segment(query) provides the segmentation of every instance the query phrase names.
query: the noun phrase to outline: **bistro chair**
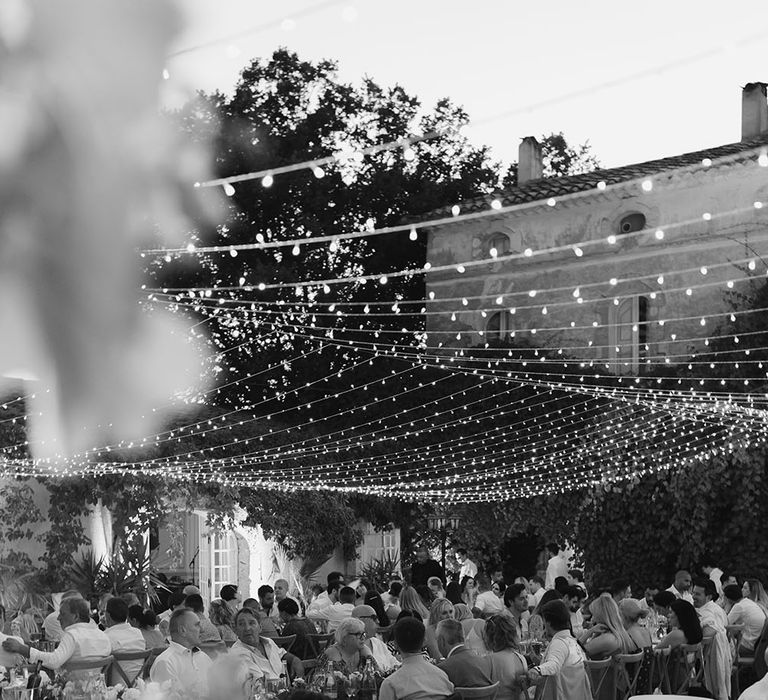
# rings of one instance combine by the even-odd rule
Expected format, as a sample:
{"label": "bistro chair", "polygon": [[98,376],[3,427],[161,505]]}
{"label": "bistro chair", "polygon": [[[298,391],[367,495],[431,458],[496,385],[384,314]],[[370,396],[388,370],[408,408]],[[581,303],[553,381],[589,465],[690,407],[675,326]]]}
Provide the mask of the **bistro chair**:
{"label": "bistro chair", "polygon": [[741,693],[740,689],[742,673],[753,666],[755,661],[754,657],[746,657],[739,654],[744,627],[741,625],[730,625],[725,628],[729,638],[733,643],[735,654],[732,669],[731,677],[732,697],[738,698]]}
{"label": "bistro chair", "polygon": [[703,648],[701,643],[691,645],[685,644],[680,646],[678,656],[678,669],[681,673],[682,677],[678,679],[676,692],[679,694],[687,693],[692,686],[701,686],[703,683],[704,671]]}
{"label": "bistro chair", "polygon": [[613,671],[613,660],[610,658],[600,660],[594,660],[588,659],[583,662],[587,670],[592,690],[592,694],[593,700],[598,700],[602,687],[605,682],[612,682],[609,676]]}
{"label": "bistro chair", "polygon": [[657,687],[661,689],[662,693],[671,694],[671,684],[669,674],[669,666],[671,655],[671,647],[665,647],[660,649],[654,649],[654,661],[651,675],[653,684],[657,683]]}
{"label": "bistro chair", "polygon": [[281,637],[275,637],[271,638],[273,642],[283,649],[289,653],[296,640],[297,634],[292,635]]}
{"label": "bistro chair", "polygon": [[313,653],[317,658],[324,651],[327,646],[333,642],[335,636],[333,632],[328,634],[312,634],[306,635]]}
{"label": "bistro chair", "polygon": [[461,697],[461,700],[494,700],[498,691],[500,683],[497,681],[491,685],[480,687],[455,687],[455,693]]}
{"label": "bistro chair", "polygon": [[[120,678],[127,688],[133,687],[137,679],[143,676],[144,669],[146,662],[153,650],[145,650],[138,651],[129,651],[123,652],[117,651],[113,652],[113,663],[111,667],[111,674],[110,685],[114,684],[117,675]],[[129,675],[121,665],[120,661],[137,661],[142,660],[140,667],[134,674]]]}
{"label": "bistro chair", "polygon": [[212,659],[216,659],[219,655],[227,653],[227,647],[224,641],[217,641],[213,642],[201,643],[198,648],[208,655]]}
{"label": "bistro chair", "polygon": [[107,675],[114,660],[113,655],[101,657],[88,657],[81,659],[66,662],[62,667],[65,671],[97,671]]}
{"label": "bistro chair", "polygon": [[156,647],[151,649],[144,663],[140,676],[144,680],[148,679],[151,668],[158,656],[164,652],[169,647],[164,646],[162,647]]}
{"label": "bistro chair", "polygon": [[630,654],[617,654],[614,658],[616,664],[617,686],[617,697],[626,700],[637,692],[637,684],[642,668],[643,661],[645,657],[645,653],[642,651]]}

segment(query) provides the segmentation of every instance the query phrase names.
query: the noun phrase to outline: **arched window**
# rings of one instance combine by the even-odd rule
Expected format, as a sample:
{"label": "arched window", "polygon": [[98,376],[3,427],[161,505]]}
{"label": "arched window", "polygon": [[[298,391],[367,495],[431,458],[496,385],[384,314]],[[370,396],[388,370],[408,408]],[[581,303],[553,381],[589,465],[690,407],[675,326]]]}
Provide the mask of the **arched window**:
{"label": "arched window", "polygon": [[618,231],[619,234],[627,234],[643,230],[646,226],[646,218],[642,213],[637,212],[626,215],[619,221]]}
{"label": "arched window", "polygon": [[510,237],[503,233],[497,232],[492,235],[489,241],[488,248],[488,253],[490,257],[495,257],[509,254],[510,250]]}
{"label": "arched window", "polygon": [[648,299],[643,296],[637,296],[624,299],[616,306],[612,307],[611,321],[609,331],[611,347],[609,354],[616,374],[635,374],[639,373],[648,350]]}
{"label": "arched window", "polygon": [[508,339],[510,330],[512,330],[508,312],[507,311],[496,312],[489,316],[486,326],[486,334],[488,342],[499,341],[504,341]]}

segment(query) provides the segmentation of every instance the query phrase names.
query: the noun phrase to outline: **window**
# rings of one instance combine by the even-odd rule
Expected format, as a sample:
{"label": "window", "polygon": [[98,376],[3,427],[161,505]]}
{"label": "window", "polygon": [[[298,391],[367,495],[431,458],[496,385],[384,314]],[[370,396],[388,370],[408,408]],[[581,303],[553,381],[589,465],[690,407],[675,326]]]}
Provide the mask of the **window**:
{"label": "window", "polygon": [[365,564],[375,559],[399,559],[400,537],[400,529],[393,527],[387,530],[376,531],[372,524],[367,523],[364,532],[360,561]]}
{"label": "window", "polygon": [[507,340],[509,331],[512,330],[508,312],[494,312],[488,319],[486,326],[487,339],[489,342],[498,341],[503,341]]}
{"label": "window", "polygon": [[[490,257],[495,257],[509,254],[510,250],[510,239],[506,234],[497,232],[492,235],[489,241],[488,253]],[[494,251],[496,251],[495,256]]]}
{"label": "window", "polygon": [[230,533],[222,533],[216,532],[211,534],[211,555],[212,563],[211,570],[212,574],[211,587],[211,597],[218,597],[222,586],[229,583],[236,584],[237,562],[237,546],[234,536]]}
{"label": "window", "polygon": [[610,329],[610,355],[615,373],[620,374],[638,373],[648,350],[648,301],[646,297],[638,296],[622,300],[617,306],[612,306]]}
{"label": "window", "polygon": [[641,213],[636,212],[625,216],[620,221],[618,229],[618,233],[622,234],[626,234],[643,230],[646,226],[646,217]]}

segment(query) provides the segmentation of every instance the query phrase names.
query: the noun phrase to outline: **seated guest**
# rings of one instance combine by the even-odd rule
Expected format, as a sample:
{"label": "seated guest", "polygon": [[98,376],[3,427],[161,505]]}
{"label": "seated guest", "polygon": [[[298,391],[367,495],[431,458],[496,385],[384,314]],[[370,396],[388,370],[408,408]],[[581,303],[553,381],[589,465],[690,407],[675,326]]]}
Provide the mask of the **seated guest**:
{"label": "seated guest", "polygon": [[554,581],[554,588],[560,595],[563,599],[570,585],[566,576],[557,576]]}
{"label": "seated guest", "polygon": [[374,609],[378,624],[383,628],[390,626],[390,620],[385,608],[381,595],[374,590],[369,590],[365,595],[365,602],[362,604],[369,606]]}
{"label": "seated guest", "polygon": [[544,587],[544,580],[541,576],[536,575],[531,578],[528,586],[529,590],[529,609],[532,610],[539,606],[542,598],[546,590]]}
{"label": "seated guest", "polygon": [[507,611],[511,616],[517,629],[517,638],[520,640],[528,636],[528,597],[527,590],[524,584],[520,583],[514,583],[505,590],[504,597],[504,603]]}
{"label": "seated guest", "polygon": [[685,570],[680,570],[676,572],[674,583],[666,590],[675,595],[675,597],[686,601],[692,605],[693,603],[692,595],[690,591],[692,583],[692,579],[690,573]]}
{"label": "seated guest", "polygon": [[411,586],[405,586],[402,590],[400,596],[400,604],[401,612],[404,611],[417,615],[420,620],[424,621],[428,620],[429,614],[429,610],[424,604],[416,589]]}
{"label": "seated guest", "polygon": [[[57,642],[61,640],[63,634],[63,630],[60,624],[58,616],[58,610],[55,610],[47,616],[43,622],[43,628],[46,640]],[[71,589],[64,592],[61,597],[61,601],[70,598],[83,598],[79,591]]]}
{"label": "seated guest", "polygon": [[462,602],[464,602],[471,611],[475,608],[475,602],[478,592],[475,580],[473,577],[465,576],[460,583],[461,589]]}
{"label": "seated guest", "polygon": [[243,603],[243,607],[252,610],[256,615],[260,622],[261,630],[261,636],[265,637],[274,638],[279,637],[280,633],[272,618],[267,616],[258,600],[253,598],[248,598]]}
{"label": "seated guest", "polygon": [[581,609],[583,601],[586,597],[584,590],[578,586],[571,585],[564,591],[564,601],[568,607],[571,613],[571,628],[574,635],[578,637],[584,629],[583,616]]}
{"label": "seated guest", "polygon": [[314,658],[315,654],[309,636],[317,633],[314,624],[309,620],[299,616],[299,605],[294,599],[286,597],[277,602],[277,606],[283,626],[282,631],[282,636],[297,635],[291,651],[301,660]]}
{"label": "seated guest", "polygon": [[[139,605],[133,605],[128,607],[127,623],[139,630],[141,623],[141,618],[144,611],[143,606]],[[106,616],[106,604],[105,607],[103,618]]]}
{"label": "seated guest", "polygon": [[446,597],[445,589],[444,589],[442,580],[438,577],[434,576],[427,579],[427,585],[431,592],[433,600],[444,598]]}
{"label": "seated guest", "polygon": [[276,645],[274,641],[261,635],[261,625],[256,613],[249,608],[242,608],[235,616],[235,629],[238,639],[229,650],[229,654],[241,659],[245,662],[249,673],[255,678],[263,678],[267,680],[278,680],[282,672],[282,662],[286,661],[290,675],[294,677],[303,677],[304,673],[303,665],[300,659]]}
{"label": "seated guest", "polygon": [[350,617],[340,622],[334,634],[335,642],[323,651],[318,660],[316,673],[340,672],[346,676],[353,672],[363,670],[368,659],[372,659],[375,667],[375,662],[372,651],[369,647],[364,644],[365,634],[365,626],[362,620]]}
{"label": "seated guest", "polygon": [[632,598],[626,598],[619,602],[618,606],[622,621],[627,632],[634,643],[636,649],[641,650],[652,647],[653,640],[648,627],[640,624],[640,620],[648,616],[649,611],[641,607],[638,601]]}
{"label": "seated guest", "polygon": [[551,638],[541,663],[529,670],[527,676],[529,683],[544,686],[541,690],[537,688],[537,697],[550,698],[554,700],[592,700],[592,691],[585,664],[585,654],[570,632],[570,613],[564,602],[558,599],[541,606],[540,613],[544,621],[546,632]]}
{"label": "seated guest", "polygon": [[738,585],[728,585],[723,588],[724,596],[731,602],[731,608],[728,614],[728,625],[741,625],[743,629],[738,652],[740,656],[754,656],[755,643],[760,636],[766,620],[766,616],[756,602],[742,596],[742,592]]}
{"label": "seated guest", "polygon": [[[142,651],[146,649],[146,644],[144,638],[139,629],[132,626],[127,622],[128,606],[122,598],[113,597],[107,601],[105,616],[105,633],[109,639],[112,652],[129,652]],[[139,674],[144,662],[142,659],[121,661],[118,663],[130,680],[134,678]],[[113,683],[119,683],[123,681],[115,670],[112,674]]]}
{"label": "seated guest", "polygon": [[219,631],[205,615],[203,600],[201,594],[189,594],[185,600],[185,607],[193,611],[197,615],[201,622],[200,633],[200,643],[203,644],[222,641]]}
{"label": "seated guest", "polygon": [[431,605],[434,599],[433,593],[429,587],[425,584],[412,587],[418,595],[422,603],[428,610]]}
{"label": "seated guest", "polygon": [[68,661],[76,661],[88,657],[103,657],[111,655],[111,644],[107,635],[90,619],[90,611],[88,603],[80,597],[68,597],[61,600],[58,621],[63,631],[58,647],[53,652],[43,652],[28,646],[11,637],[4,639],[2,646],[5,651],[14,654],[19,654],[29,658],[31,663],[42,661],[44,666],[53,670],[57,670]]}
{"label": "seated guest", "polygon": [[405,698],[409,700],[437,700],[453,695],[454,687],[445,672],[430,663],[422,656],[421,651],[425,637],[425,628],[422,622],[413,617],[404,617],[396,623],[393,632],[394,640],[402,656],[402,666],[383,680],[379,693],[379,700],[397,700]]}
{"label": "seated guest", "polygon": [[0,666],[7,668],[13,668],[22,664],[23,660],[20,654],[13,652],[2,650],[2,643],[7,639],[11,639],[21,644],[24,644],[24,639],[20,637],[6,635],[3,631],[5,627],[6,618],[4,605],[0,604]]}
{"label": "seated guest", "polygon": [[[289,595],[289,584],[287,580],[283,579],[277,579],[274,584],[274,599],[276,608],[280,601],[286,599],[293,599],[298,605],[299,601]],[[279,618],[279,609],[277,616],[273,615],[274,618]]]}
{"label": "seated guest", "polygon": [[389,624],[394,624],[394,622],[401,611],[400,604],[400,595],[403,588],[402,582],[398,581],[392,581],[387,592],[381,595],[385,608],[385,610],[390,621]]}
{"label": "seated guest", "polygon": [[275,593],[273,588],[268,585],[262,585],[257,590],[257,594],[261,608],[265,615],[275,620],[279,619],[279,612],[275,603]]}
{"label": "seated guest", "polygon": [[578,586],[584,590],[586,597],[587,593],[587,590],[582,571],[577,569],[569,570],[569,576],[571,580],[571,584]]}
{"label": "seated guest", "polygon": [[463,629],[460,622],[451,618],[446,618],[437,623],[437,644],[441,655],[443,659],[438,665],[447,675],[451,682],[457,687],[481,687],[490,685],[494,682],[492,678],[492,669],[490,657],[477,655],[464,645]]}
{"label": "seated guest", "polygon": [[223,641],[233,641],[237,638],[234,631],[234,616],[236,612],[240,598],[237,587],[231,584],[225,584],[220,591],[220,598],[212,600],[209,606],[209,618],[212,623],[217,629]]}
{"label": "seated guest", "polygon": [[504,581],[492,581],[491,586],[491,591],[501,600],[503,606],[503,595],[507,587]]}
{"label": "seated guest", "polygon": [[164,637],[169,638],[169,624],[170,618],[173,612],[178,609],[184,609],[186,596],[181,592],[174,591],[169,595],[168,600],[169,608],[161,613],[158,618],[159,620],[159,628]]}
{"label": "seated guest", "polygon": [[744,598],[747,598],[755,602],[768,617],[768,594],[760,581],[755,578],[749,578],[745,580],[742,589],[742,594]]}
{"label": "seated guest", "polygon": [[659,614],[654,604],[654,597],[659,591],[659,587],[651,582],[644,587],[644,596],[638,601],[640,608],[648,611],[647,615],[639,620],[639,624],[647,626],[652,636],[655,640],[659,625]]}
{"label": "seated guest", "polygon": [[610,588],[610,593],[617,605],[625,598],[631,598],[631,587],[629,583],[626,579],[617,579],[612,582]]}
{"label": "seated guest", "polygon": [[486,575],[478,575],[476,579],[478,587],[478,594],[475,600],[474,607],[471,609],[474,615],[476,609],[484,617],[502,612],[504,608],[503,603],[498,596],[494,594],[490,587],[490,583]]}
{"label": "seated guest", "polygon": [[437,599],[431,605],[426,631],[425,639],[428,652],[432,658],[438,661],[443,657],[437,643],[437,624],[442,620],[454,618],[454,606],[446,599]]}
{"label": "seated guest", "polygon": [[454,606],[454,618],[461,623],[463,629],[465,645],[477,654],[484,655],[488,652],[483,639],[483,634],[486,620],[475,618],[465,604],[459,603]]}
{"label": "seated guest", "polygon": [[524,657],[520,652],[518,632],[518,628],[511,615],[504,613],[490,617],[486,624],[484,635],[487,648],[491,651],[492,679],[500,683],[496,696],[496,700],[525,700],[525,685],[521,682],[527,671],[527,663]]}
{"label": "seated guest", "polygon": [[585,650],[590,659],[598,660],[608,658],[616,654],[634,653],[638,648],[624,627],[619,614],[619,608],[611,594],[603,594],[593,601],[589,608],[592,614],[592,627],[582,632],[578,639]]}
{"label": "seated guest", "polygon": [[702,641],[703,635],[698,616],[692,604],[682,599],[677,599],[671,603],[668,617],[670,630],[666,636],[659,641],[657,648],[669,647],[674,648],[684,644],[696,644]]}
{"label": "seated guest", "polygon": [[[373,607],[366,605],[356,606],[352,613],[352,617],[361,620],[364,625],[365,637],[364,644],[371,650],[376,667],[381,671],[385,673],[389,672],[397,666],[398,662],[387,646],[378,636],[378,617]],[[366,598],[374,592],[370,591],[366,594]]]}
{"label": "seated guest", "polygon": [[712,642],[708,656],[704,660],[704,682],[706,687],[717,700],[729,700],[731,692],[731,669],[732,661],[731,650],[726,628],[728,624],[727,616],[722,608],[716,602],[718,595],[715,583],[710,577],[694,579],[693,591],[694,605],[699,616],[704,636],[712,637]]}
{"label": "seated guest", "polygon": [[332,604],[332,602],[329,597],[332,586],[338,582],[339,585],[335,588],[340,588],[344,586],[344,577],[342,573],[337,571],[332,571],[327,576],[327,588],[313,599],[306,611],[307,617],[309,617],[310,610],[317,610]]}
{"label": "seated guest", "polygon": [[668,618],[671,610],[671,603],[678,598],[668,591],[659,591],[653,598],[655,608],[658,614]]}
{"label": "seated guest", "polygon": [[192,595],[201,595],[201,591],[198,586],[191,584],[187,584],[189,585],[185,585],[182,591],[185,597]]}
{"label": "seated guest", "polygon": [[200,619],[191,609],[181,608],[173,611],[169,623],[169,632],[171,639],[169,647],[158,656],[150,670],[150,680],[157,683],[170,682],[173,690],[189,700],[205,700],[208,696],[208,672],[212,665],[210,657],[198,648],[200,633]]}
{"label": "seated guest", "polygon": [[153,649],[167,645],[166,638],[158,628],[158,620],[156,614],[150,608],[142,612],[139,629],[145,641],[146,649]]}
{"label": "seated guest", "polygon": [[561,599],[559,593],[554,590],[547,590],[541,597],[540,602],[534,610],[528,622],[529,632],[531,638],[540,641],[544,639],[545,631],[545,624],[543,618],[540,613],[541,608],[547,603]]}
{"label": "seated guest", "polygon": [[352,612],[355,606],[354,603],[356,596],[355,589],[345,586],[343,588],[338,581],[329,586],[329,599],[332,604],[313,610],[311,605],[307,612],[307,616],[313,620],[324,620],[328,622],[328,627],[329,631],[335,631],[339,626],[341,622],[351,617]]}
{"label": "seated guest", "polygon": [[445,597],[451,602],[455,605],[459,604],[463,604],[460,586],[459,586],[458,582],[452,580],[447,584]]}

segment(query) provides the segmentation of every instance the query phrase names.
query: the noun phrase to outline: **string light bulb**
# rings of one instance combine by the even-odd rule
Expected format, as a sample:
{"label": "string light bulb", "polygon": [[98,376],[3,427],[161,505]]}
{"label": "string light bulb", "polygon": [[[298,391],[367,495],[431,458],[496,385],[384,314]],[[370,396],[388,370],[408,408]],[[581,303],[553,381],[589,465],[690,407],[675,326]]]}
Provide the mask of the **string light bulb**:
{"label": "string light bulb", "polygon": [[272,175],[268,174],[261,179],[261,184],[264,188],[268,188],[272,186],[274,182],[274,178]]}

